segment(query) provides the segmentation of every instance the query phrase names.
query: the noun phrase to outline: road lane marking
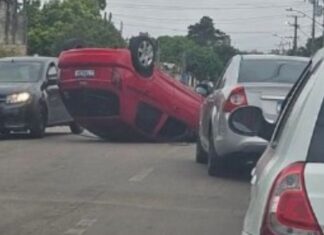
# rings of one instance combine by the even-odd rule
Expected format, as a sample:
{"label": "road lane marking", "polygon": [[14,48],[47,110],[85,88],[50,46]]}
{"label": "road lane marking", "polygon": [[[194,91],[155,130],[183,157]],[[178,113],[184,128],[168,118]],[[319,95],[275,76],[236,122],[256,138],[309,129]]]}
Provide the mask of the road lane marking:
{"label": "road lane marking", "polygon": [[78,229],[72,228],[70,229],[65,232],[64,231],[64,235],[83,235],[86,231],[86,229]]}
{"label": "road lane marking", "polygon": [[97,221],[96,219],[82,219],[72,228],[71,228],[64,232],[64,235],[83,235],[88,229],[94,225]]}
{"label": "road lane marking", "polygon": [[154,171],[154,170],[153,166],[152,168],[149,168],[142,171],[135,175],[129,179],[129,182],[139,182],[143,181],[146,177]]}
{"label": "road lane marking", "polygon": [[92,225],[98,221],[95,219],[83,219],[79,221],[76,226],[81,227],[89,227],[94,226]]}
{"label": "road lane marking", "polygon": [[169,211],[173,211],[185,213],[229,213],[235,216],[244,216],[246,211],[241,209],[216,208],[206,208],[186,206],[169,205],[169,204],[165,205],[164,203],[159,204],[153,203],[155,204],[140,202],[129,202],[121,201],[117,199],[103,200],[83,200],[71,198],[69,199],[59,199],[51,198],[53,199],[32,198],[12,196],[5,197],[0,195],[0,202],[13,202],[26,204],[27,203],[31,203],[39,205],[40,203],[51,204],[58,204],[64,205],[75,204],[95,206],[110,207],[118,207],[133,208],[149,210]]}

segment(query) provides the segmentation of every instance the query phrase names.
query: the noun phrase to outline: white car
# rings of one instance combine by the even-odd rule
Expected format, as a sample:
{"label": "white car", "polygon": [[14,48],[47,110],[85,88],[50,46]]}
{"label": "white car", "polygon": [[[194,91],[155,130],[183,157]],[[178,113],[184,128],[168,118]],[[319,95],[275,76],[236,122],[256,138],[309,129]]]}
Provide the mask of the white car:
{"label": "white car", "polygon": [[271,141],[252,173],[251,201],[244,221],[243,235],[286,235],[290,234],[307,235],[319,235],[324,233],[324,62],[324,49],[321,49],[313,58],[290,93],[285,102],[282,113],[276,125],[266,121],[260,108],[248,106],[240,108],[233,112],[229,120],[231,128],[234,132],[248,136],[257,136]]}

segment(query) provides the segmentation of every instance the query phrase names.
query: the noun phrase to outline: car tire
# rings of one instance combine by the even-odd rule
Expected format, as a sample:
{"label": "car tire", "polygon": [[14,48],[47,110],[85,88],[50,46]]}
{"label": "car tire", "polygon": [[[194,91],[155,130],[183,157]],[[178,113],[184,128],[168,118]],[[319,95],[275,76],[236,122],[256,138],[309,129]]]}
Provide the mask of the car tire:
{"label": "car tire", "polygon": [[196,162],[200,164],[207,164],[208,160],[208,155],[207,153],[203,148],[201,144],[200,138],[198,136],[196,146]]}
{"label": "car tire", "polygon": [[220,158],[216,151],[213,141],[213,136],[211,133],[209,140],[209,145],[208,158],[207,167],[208,175],[211,176],[223,176],[225,171],[225,167],[224,160]]}
{"label": "car tire", "polygon": [[133,37],[130,41],[129,48],[131,52],[132,62],[135,69],[139,74],[145,77],[149,77],[153,75],[154,65],[156,57],[156,47],[154,43],[149,37],[145,36],[139,36],[137,37]]}
{"label": "car tire", "polygon": [[72,133],[76,135],[79,135],[83,133],[84,129],[83,127],[82,127],[78,124],[74,122],[72,122],[69,126]]}
{"label": "car tire", "polygon": [[61,51],[65,51],[73,49],[78,49],[85,48],[87,44],[83,39],[77,38],[70,38],[72,39],[67,39],[69,40],[64,41],[62,46]]}
{"label": "car tire", "polygon": [[31,124],[30,132],[30,136],[33,138],[43,138],[45,134],[45,132],[47,121],[46,114],[46,110],[44,106],[40,105],[37,109],[35,113],[34,117]]}

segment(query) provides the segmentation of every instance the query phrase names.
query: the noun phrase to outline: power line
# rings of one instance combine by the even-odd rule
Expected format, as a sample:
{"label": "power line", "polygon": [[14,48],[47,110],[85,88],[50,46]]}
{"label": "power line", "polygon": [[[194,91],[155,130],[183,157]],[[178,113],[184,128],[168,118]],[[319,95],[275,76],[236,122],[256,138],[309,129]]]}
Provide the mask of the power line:
{"label": "power line", "polygon": [[258,6],[238,7],[193,7],[173,6],[160,5],[144,4],[132,4],[134,3],[127,4],[123,4],[115,3],[115,8],[113,3],[112,6],[111,4],[110,9],[117,8],[135,9],[150,10],[154,9],[159,10],[169,10],[167,11],[174,10],[179,11],[179,10],[183,11],[184,10],[245,10],[266,9],[275,9],[289,7],[292,5],[278,5]]}
{"label": "power line", "polygon": [[[114,16],[118,16],[123,19],[138,19],[142,21],[144,20],[148,20],[162,22],[160,21],[171,22],[184,22],[193,21],[197,21],[200,19],[194,18],[165,18],[149,17],[132,15],[122,14],[116,13],[118,14],[113,14]],[[280,17],[280,16],[284,17],[286,15],[282,14],[276,14],[278,15],[273,15],[254,17],[243,18],[223,19],[213,19],[215,24],[220,24],[218,23],[225,24],[236,24],[237,22],[248,21],[254,21],[259,22],[263,19],[266,19],[273,20],[273,17]]]}
{"label": "power line", "polygon": [[[151,25],[142,25],[144,24],[139,25],[133,24],[129,24],[124,22],[124,27],[128,27],[145,28],[150,28],[154,30],[161,30],[161,29],[173,31],[178,32],[183,32],[187,33],[189,31],[182,29],[174,28],[164,27],[158,26],[158,27]],[[272,34],[275,32],[273,31],[229,31],[231,32],[226,32],[226,34]],[[286,32],[283,30],[279,32]]]}

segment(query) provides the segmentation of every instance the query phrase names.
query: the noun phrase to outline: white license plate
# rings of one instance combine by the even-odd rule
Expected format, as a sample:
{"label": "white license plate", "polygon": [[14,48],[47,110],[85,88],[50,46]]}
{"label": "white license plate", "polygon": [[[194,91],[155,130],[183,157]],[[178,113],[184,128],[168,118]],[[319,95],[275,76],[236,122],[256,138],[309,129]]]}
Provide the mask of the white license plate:
{"label": "white license plate", "polygon": [[78,78],[90,78],[95,76],[95,71],[93,70],[75,70],[75,77]]}

